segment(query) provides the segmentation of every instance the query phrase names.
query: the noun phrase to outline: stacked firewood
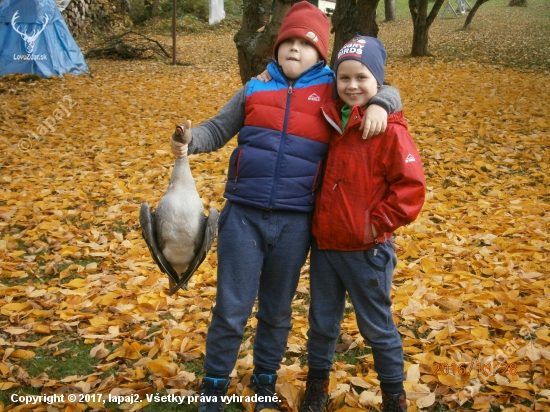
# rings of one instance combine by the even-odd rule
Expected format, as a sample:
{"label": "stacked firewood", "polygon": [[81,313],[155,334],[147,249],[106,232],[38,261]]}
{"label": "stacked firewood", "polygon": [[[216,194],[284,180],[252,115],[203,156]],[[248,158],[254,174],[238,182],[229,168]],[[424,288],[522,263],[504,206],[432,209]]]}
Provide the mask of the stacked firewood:
{"label": "stacked firewood", "polygon": [[62,13],[64,19],[73,35],[80,35],[88,32],[94,28],[103,28],[108,27],[112,20],[117,18],[115,15],[119,12],[123,12],[126,6],[126,1],[122,0],[115,1],[103,0],[72,0]]}

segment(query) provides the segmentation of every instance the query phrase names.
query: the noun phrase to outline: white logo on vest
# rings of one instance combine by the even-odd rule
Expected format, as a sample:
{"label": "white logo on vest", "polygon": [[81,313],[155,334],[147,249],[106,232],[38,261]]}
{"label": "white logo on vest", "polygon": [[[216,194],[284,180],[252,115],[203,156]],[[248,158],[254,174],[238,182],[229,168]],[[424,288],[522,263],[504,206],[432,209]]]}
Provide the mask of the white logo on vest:
{"label": "white logo on vest", "polygon": [[308,98],[308,100],[315,101],[319,101],[322,99],[315,93],[311,94]]}

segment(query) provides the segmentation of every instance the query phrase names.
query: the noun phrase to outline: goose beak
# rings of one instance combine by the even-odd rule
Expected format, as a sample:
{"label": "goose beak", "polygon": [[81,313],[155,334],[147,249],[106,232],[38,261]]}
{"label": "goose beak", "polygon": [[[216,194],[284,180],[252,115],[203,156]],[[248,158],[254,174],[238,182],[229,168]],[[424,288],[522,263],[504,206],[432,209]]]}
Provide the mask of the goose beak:
{"label": "goose beak", "polygon": [[187,130],[185,126],[177,125],[176,124],[176,129],[172,137],[174,141],[185,144],[185,143],[189,143],[185,141],[185,133]]}

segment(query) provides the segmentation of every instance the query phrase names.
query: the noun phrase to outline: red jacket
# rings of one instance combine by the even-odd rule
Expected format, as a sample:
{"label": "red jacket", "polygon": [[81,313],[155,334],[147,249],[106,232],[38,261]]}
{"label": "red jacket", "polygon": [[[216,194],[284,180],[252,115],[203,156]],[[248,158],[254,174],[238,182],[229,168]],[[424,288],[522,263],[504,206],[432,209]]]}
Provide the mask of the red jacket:
{"label": "red jacket", "polygon": [[[415,220],[423,205],[425,197],[425,180],[420,157],[407,128],[407,124],[402,111],[391,114],[388,118],[388,127],[383,134],[367,140],[362,140],[360,127],[363,111],[357,106],[352,109],[349,121],[343,134],[334,128],[329,146],[322,186],[317,199],[313,223],[313,234],[316,238],[320,249],[347,251],[367,250],[389,238],[396,229]],[[340,110],[332,105],[324,115],[333,120],[329,123],[341,129]],[[371,223],[376,227],[379,236],[374,240]]]}

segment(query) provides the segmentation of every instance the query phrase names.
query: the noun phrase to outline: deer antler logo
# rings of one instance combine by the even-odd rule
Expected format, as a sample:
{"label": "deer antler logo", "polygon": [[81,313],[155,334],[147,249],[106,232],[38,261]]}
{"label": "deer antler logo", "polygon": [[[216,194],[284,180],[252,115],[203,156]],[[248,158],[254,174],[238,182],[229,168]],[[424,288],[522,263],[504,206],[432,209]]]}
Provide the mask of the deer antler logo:
{"label": "deer antler logo", "polygon": [[19,34],[20,34],[26,45],[26,50],[28,54],[32,53],[34,49],[36,40],[40,34],[45,28],[49,20],[48,14],[45,14],[45,21],[44,21],[41,29],[37,31],[36,29],[29,35],[25,32],[21,32],[15,25],[15,21],[17,20],[19,12],[17,10],[12,18],[11,23],[14,30]]}

